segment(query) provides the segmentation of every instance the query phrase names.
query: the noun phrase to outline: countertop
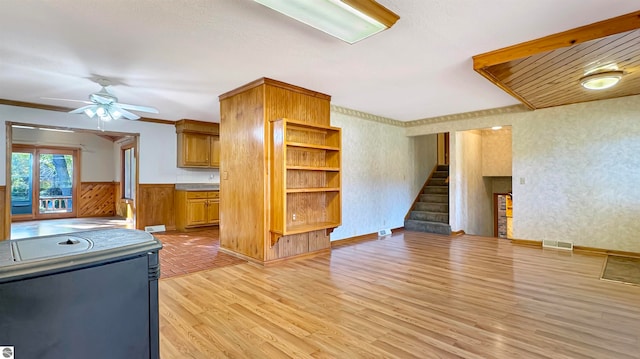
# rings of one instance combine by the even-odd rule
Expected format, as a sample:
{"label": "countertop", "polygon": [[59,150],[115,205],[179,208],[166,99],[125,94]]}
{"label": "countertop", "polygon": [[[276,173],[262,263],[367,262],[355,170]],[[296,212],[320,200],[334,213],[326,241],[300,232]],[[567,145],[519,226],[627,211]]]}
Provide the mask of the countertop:
{"label": "countertop", "polygon": [[219,183],[180,183],[175,185],[175,190],[184,191],[219,191]]}

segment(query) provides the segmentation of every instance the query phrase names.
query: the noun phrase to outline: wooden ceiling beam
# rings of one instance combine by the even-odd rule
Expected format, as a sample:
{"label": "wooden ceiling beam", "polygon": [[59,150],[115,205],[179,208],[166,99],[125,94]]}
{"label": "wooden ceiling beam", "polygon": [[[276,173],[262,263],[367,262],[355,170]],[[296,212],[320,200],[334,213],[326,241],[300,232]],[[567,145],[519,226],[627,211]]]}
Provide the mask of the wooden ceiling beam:
{"label": "wooden ceiling beam", "polygon": [[560,48],[572,46],[576,44],[640,28],[640,11],[631,13],[559,33],[482,54],[473,56],[474,68],[477,71],[484,68],[537,54],[543,52],[555,50]]}

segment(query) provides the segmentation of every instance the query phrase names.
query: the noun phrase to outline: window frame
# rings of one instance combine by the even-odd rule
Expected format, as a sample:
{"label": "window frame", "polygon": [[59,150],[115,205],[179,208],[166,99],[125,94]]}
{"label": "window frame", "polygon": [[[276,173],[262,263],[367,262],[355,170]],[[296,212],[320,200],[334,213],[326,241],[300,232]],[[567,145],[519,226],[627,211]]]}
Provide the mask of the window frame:
{"label": "window frame", "polygon": [[[137,147],[135,142],[123,144],[120,150],[121,154],[121,174],[120,188],[121,194],[121,199],[124,200],[135,201],[136,190],[137,162]],[[127,171],[127,157],[132,157],[133,161],[129,161],[128,172]],[[131,196],[127,196],[128,192],[130,192]],[[131,177],[128,182],[127,177]]]}

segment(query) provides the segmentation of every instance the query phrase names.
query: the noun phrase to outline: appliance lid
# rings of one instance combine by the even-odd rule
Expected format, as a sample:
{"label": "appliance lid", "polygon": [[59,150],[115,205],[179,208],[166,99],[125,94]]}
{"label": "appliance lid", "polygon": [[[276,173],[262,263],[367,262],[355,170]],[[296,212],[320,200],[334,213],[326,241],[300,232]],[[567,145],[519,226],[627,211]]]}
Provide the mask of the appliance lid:
{"label": "appliance lid", "polygon": [[93,243],[91,240],[70,234],[68,235],[57,235],[48,237],[36,238],[29,238],[22,240],[12,242],[12,249],[13,257],[15,261],[31,260],[36,259],[60,256],[74,253],[87,251],[93,247]]}

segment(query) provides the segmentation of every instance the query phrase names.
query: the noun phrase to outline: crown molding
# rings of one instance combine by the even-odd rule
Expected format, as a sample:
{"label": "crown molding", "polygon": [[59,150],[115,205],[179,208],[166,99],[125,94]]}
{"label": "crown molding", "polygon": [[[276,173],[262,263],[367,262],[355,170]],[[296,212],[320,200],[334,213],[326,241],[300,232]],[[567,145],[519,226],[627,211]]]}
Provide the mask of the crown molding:
{"label": "crown molding", "polygon": [[367,120],[395,126],[400,127],[413,127],[432,124],[478,118],[489,116],[519,113],[532,111],[523,104],[514,105],[491,109],[481,110],[462,113],[428,118],[404,122],[351,109],[334,105],[331,105],[331,111],[342,114]]}
{"label": "crown molding", "polygon": [[405,127],[404,122],[380,116],[375,115],[368,113],[350,109],[334,105],[331,105],[331,111],[334,112],[349,116],[356,117],[366,120],[401,127]]}
{"label": "crown molding", "polygon": [[403,123],[403,127],[413,127],[423,125],[428,125],[438,123],[465,120],[489,116],[518,113],[528,112],[532,111],[523,104],[517,104],[509,106],[497,108],[462,113],[428,118],[406,122]]}

